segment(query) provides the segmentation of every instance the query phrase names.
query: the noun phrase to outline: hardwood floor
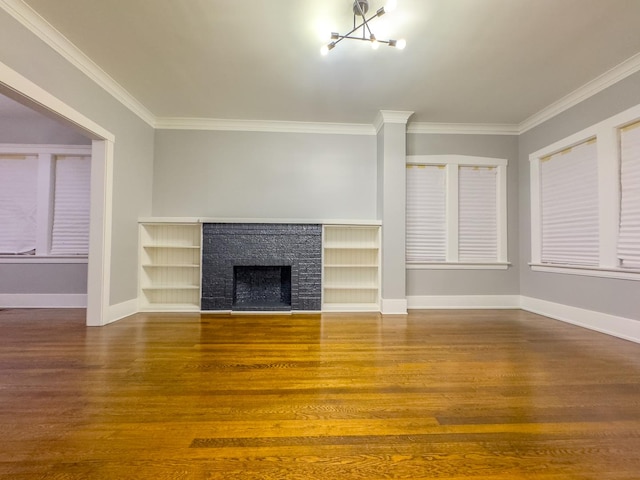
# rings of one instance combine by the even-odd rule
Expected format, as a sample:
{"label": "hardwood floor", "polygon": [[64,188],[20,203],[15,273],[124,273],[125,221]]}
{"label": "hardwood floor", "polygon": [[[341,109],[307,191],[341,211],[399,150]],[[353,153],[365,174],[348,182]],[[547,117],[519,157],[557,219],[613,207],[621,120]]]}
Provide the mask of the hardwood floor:
{"label": "hardwood floor", "polygon": [[407,317],[382,317],[378,315],[220,316],[140,314],[103,328],[84,328],[82,310],[0,310],[0,479],[341,479],[472,479],[479,480],[640,479],[640,345],[635,344],[516,310],[414,312]]}

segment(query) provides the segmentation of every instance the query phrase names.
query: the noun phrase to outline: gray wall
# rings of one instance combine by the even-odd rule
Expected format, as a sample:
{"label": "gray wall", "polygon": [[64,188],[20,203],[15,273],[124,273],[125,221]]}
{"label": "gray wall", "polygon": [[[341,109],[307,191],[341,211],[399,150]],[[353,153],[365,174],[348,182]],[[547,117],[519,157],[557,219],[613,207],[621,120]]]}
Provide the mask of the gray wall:
{"label": "gray wall", "polygon": [[49,144],[72,145],[88,145],[92,142],[86,137],[74,130],[54,120],[35,113],[25,116],[12,116],[7,118],[0,107],[0,143],[15,144]]}
{"label": "gray wall", "polygon": [[518,201],[518,137],[505,135],[409,134],[407,138],[407,155],[428,155],[451,154],[508,159],[507,176],[508,240],[508,258],[512,265],[506,270],[407,270],[407,295],[413,296],[432,295],[444,296],[449,295],[519,295],[519,284]]}
{"label": "gray wall", "polygon": [[[153,169],[153,129],[17,22],[3,10],[0,10],[0,61],[27,78],[115,135],[115,153],[113,181],[114,194],[111,263],[111,289],[110,304],[117,304],[137,297],[137,216],[148,216],[151,212],[151,181]],[[50,279],[42,278],[43,283],[61,281],[53,275]],[[31,285],[25,285],[24,291],[18,293],[41,293],[30,291]],[[12,281],[5,276],[0,284]],[[0,272],[0,276],[7,275],[4,268]]]}
{"label": "gray wall", "polygon": [[283,133],[159,130],[156,134],[153,188],[153,215],[158,216],[174,216],[307,219],[376,219],[376,136]]}
{"label": "gray wall", "polygon": [[46,264],[30,264],[0,263],[0,293],[5,294],[87,294],[87,263],[66,264],[62,263]]}
{"label": "gray wall", "polygon": [[530,195],[529,154],[635,105],[640,102],[640,73],[636,73],[581,103],[520,136],[519,143],[519,160],[520,164],[519,185],[520,209],[520,262],[521,266],[520,285],[521,295],[623,317],[640,320],[640,281],[630,281],[531,271],[527,264],[530,260]]}

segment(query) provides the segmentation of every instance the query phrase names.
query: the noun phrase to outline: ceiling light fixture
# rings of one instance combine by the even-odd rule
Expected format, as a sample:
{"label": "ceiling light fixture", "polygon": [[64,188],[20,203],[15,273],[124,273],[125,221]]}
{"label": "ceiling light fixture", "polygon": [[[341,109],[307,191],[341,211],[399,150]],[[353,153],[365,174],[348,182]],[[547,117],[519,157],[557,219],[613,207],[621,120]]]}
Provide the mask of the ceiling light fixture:
{"label": "ceiling light fixture", "polygon": [[[365,18],[369,8],[369,0],[355,0],[353,4],[353,29],[344,35],[334,32],[331,33],[331,43],[322,46],[320,54],[325,55],[344,39],[350,39],[370,42],[373,49],[378,49],[381,43],[387,44],[388,46],[400,49],[404,49],[406,45],[405,39],[396,40],[392,39],[386,40],[377,39],[369,26],[369,22],[374,19],[394,10],[397,4],[397,0],[389,0],[385,6],[378,9],[370,18]],[[361,29],[361,36],[358,31]]]}

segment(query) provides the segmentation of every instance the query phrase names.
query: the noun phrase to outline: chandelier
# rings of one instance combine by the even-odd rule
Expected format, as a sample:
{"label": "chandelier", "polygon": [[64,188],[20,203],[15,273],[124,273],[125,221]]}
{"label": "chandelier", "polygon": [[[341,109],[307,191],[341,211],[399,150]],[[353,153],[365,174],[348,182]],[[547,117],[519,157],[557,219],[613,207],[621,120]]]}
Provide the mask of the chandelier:
{"label": "chandelier", "polygon": [[396,0],[389,0],[385,6],[378,9],[375,14],[367,18],[366,15],[369,9],[369,0],[355,0],[353,4],[353,27],[350,31],[343,35],[336,32],[331,32],[331,42],[321,47],[321,54],[325,55],[344,39],[349,39],[370,42],[373,49],[378,49],[381,43],[387,44],[388,46],[400,49],[404,49],[406,45],[405,39],[393,40],[395,39],[384,40],[378,39],[372,31],[369,24],[374,19],[394,10],[396,6]]}

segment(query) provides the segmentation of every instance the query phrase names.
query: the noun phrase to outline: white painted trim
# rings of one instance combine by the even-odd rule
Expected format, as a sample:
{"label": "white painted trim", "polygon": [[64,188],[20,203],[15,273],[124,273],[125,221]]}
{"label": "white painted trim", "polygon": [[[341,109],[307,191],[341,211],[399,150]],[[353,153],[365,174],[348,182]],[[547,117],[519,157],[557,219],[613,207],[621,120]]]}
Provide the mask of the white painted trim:
{"label": "white painted trim", "polygon": [[521,300],[521,308],[527,311],[599,332],[635,342],[640,344],[640,320],[635,320],[571,306],[547,301],[522,295]]}
{"label": "white painted trim", "polygon": [[468,295],[432,296],[407,296],[408,309],[516,309],[520,308],[520,295]]}
{"label": "white painted trim", "polygon": [[575,275],[599,277],[620,279],[629,280],[640,281],[640,270],[636,269],[606,268],[588,267],[564,265],[536,264],[530,263],[531,270],[535,271],[551,273]]}
{"label": "white painted trim", "polygon": [[402,124],[406,125],[409,118],[413,115],[414,111],[400,111],[384,110],[380,110],[376,116],[373,125],[375,129],[375,133],[378,133],[382,127],[385,123]]}
{"label": "white painted trim", "polygon": [[519,124],[518,129],[520,135],[565,111],[635,73],[640,71],[640,53],[638,53],[601,75],[533,115]]}
{"label": "white painted trim", "polygon": [[101,326],[110,322],[109,306],[110,302],[112,214],[113,198],[113,175],[114,143],[106,140],[94,140],[92,151],[90,223],[89,239],[88,287],[87,326]]}
{"label": "white painted trim", "polygon": [[133,299],[117,304],[109,306],[108,319],[107,323],[111,323],[132,315],[136,314],[138,312],[137,299]]}
{"label": "white painted trim", "polygon": [[518,125],[514,124],[500,124],[446,123],[413,122],[408,124],[407,133],[412,134],[449,134],[472,135],[516,135],[520,134]]}
{"label": "white painted trim", "polygon": [[384,315],[403,315],[407,314],[407,299],[387,299],[381,298],[381,313]]}
{"label": "white painted trim", "polygon": [[289,219],[277,218],[236,218],[214,217],[142,217],[138,219],[139,223],[234,223],[264,223],[287,224],[311,224],[334,225],[378,226],[382,224],[381,220],[369,219],[297,219],[293,218]]}
{"label": "white painted trim", "polygon": [[406,263],[406,270],[505,270],[510,267],[511,263],[507,262],[503,263],[497,262],[491,262],[483,263],[479,262],[471,263],[459,262],[455,263],[443,262],[435,262],[431,263]]}
{"label": "white painted trim", "polygon": [[[32,102],[28,106],[31,108],[53,112],[64,120],[81,128],[86,134],[92,138],[99,138],[114,141],[115,137],[112,133],[103,128],[23,76],[0,61],[0,86],[6,87],[7,90],[0,89],[0,92],[14,99],[24,98],[25,97]],[[0,0],[0,8],[3,2],[8,0]]]}
{"label": "white painted trim", "polygon": [[91,155],[91,145],[60,145],[52,144],[48,145],[42,144],[31,144],[27,145],[23,144],[4,144],[0,144],[0,153],[5,154],[44,155]]}
{"label": "white painted trim", "polygon": [[0,0],[0,7],[64,58],[144,121],[152,127],[155,123],[155,116],[144,106],[83,52],[71,42],[29,6],[21,0]]}
{"label": "white painted trim", "polygon": [[85,308],[87,305],[87,294],[0,294],[0,308]]}
{"label": "white painted trim", "polygon": [[406,155],[406,163],[413,165],[445,165],[478,166],[508,166],[508,159],[473,156],[450,154],[445,154],[443,155]]}
{"label": "white painted trim", "polygon": [[353,312],[380,312],[380,307],[377,303],[367,304],[361,304],[356,303],[352,304],[323,304],[322,309],[322,313]]}
{"label": "white painted trim", "polygon": [[306,122],[229,119],[201,118],[168,118],[158,118],[155,123],[155,129],[172,130],[196,130],[219,131],[261,132],[280,133],[300,133],[323,134],[354,135],[375,135],[374,127],[369,124]]}
{"label": "white painted trim", "polygon": [[409,118],[413,115],[414,111],[404,111],[384,110],[380,110],[379,114],[382,119],[384,123],[388,123],[407,124]]}

